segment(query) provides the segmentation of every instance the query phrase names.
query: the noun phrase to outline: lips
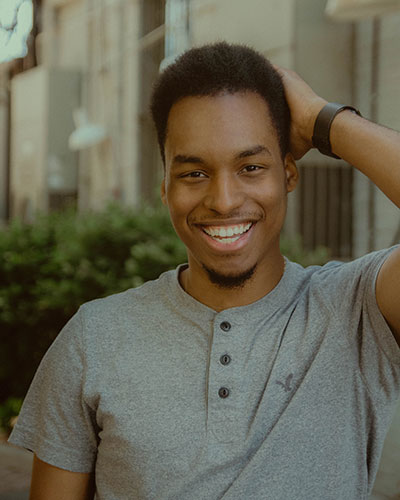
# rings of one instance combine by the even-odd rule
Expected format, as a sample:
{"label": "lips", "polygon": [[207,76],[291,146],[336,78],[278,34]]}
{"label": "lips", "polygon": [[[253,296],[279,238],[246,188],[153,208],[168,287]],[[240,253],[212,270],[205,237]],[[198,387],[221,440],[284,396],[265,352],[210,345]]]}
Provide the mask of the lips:
{"label": "lips", "polygon": [[238,240],[245,233],[252,227],[253,223],[250,222],[243,223],[234,225],[214,226],[202,226],[202,230],[209,236],[214,240],[224,244],[229,244],[233,243]]}
{"label": "lips", "polygon": [[209,247],[215,251],[226,253],[228,251],[230,252],[239,250],[247,244],[256,222],[249,221],[228,225],[227,224],[221,225],[199,225],[200,233]]}

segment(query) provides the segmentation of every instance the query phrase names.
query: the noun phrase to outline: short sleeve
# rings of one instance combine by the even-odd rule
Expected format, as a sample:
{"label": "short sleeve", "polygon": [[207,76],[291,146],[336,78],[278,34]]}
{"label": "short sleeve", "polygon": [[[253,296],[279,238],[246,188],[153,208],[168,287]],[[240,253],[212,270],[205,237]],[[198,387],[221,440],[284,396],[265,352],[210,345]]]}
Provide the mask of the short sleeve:
{"label": "short sleeve", "polygon": [[375,395],[382,401],[398,399],[400,392],[400,349],[389,326],[379,308],[376,297],[376,283],[379,272],[390,252],[375,253],[375,257],[365,271],[365,292],[362,298],[362,307],[360,321],[358,329],[358,338],[361,343],[360,350],[360,369],[369,388],[371,393]]}
{"label": "short sleeve", "polygon": [[340,330],[347,338],[354,353],[357,353],[358,363],[363,379],[375,401],[385,404],[394,404],[400,395],[400,349],[389,326],[379,309],[376,298],[376,283],[379,271],[386,259],[396,247],[374,252],[348,263],[330,263],[322,273],[324,294],[328,299],[332,313],[336,316],[338,325],[344,325]]}
{"label": "short sleeve", "polygon": [[98,432],[94,410],[84,401],[83,390],[88,369],[84,350],[82,346],[82,328],[79,310],[63,328],[44,356],[35,375],[24,401],[16,424],[8,440],[12,444],[23,447],[33,452],[43,461],[57,467],[75,472],[87,473],[94,470],[97,452]]}

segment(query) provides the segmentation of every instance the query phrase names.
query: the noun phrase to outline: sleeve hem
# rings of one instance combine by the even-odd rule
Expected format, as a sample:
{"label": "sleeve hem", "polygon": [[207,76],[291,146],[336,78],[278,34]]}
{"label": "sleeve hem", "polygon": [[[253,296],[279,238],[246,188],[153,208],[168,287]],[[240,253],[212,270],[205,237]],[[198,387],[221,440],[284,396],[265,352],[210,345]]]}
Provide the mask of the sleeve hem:
{"label": "sleeve hem", "polygon": [[26,449],[36,454],[39,459],[53,466],[73,472],[88,473],[95,471],[95,454],[83,456],[78,453],[74,450],[58,446],[53,443],[48,441],[41,437],[39,438],[28,432],[21,433],[16,429],[14,429],[7,441],[12,444]]}
{"label": "sleeve hem", "polygon": [[[367,296],[368,310],[374,314],[370,314],[373,329],[380,333],[376,335],[377,342],[382,351],[392,364],[400,367],[400,348],[396,341],[393,333],[378,306],[376,298],[376,284],[379,272],[386,259],[383,259],[375,271],[372,277],[372,287],[373,293]],[[386,258],[390,255],[390,251],[386,256]]]}

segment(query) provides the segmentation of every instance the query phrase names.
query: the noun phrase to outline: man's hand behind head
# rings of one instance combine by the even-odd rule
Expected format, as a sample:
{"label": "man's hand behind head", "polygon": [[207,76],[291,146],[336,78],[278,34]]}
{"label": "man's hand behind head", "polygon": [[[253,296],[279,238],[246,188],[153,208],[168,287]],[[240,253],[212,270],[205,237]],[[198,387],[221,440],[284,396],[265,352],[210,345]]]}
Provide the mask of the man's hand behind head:
{"label": "man's hand behind head", "polygon": [[298,74],[293,71],[273,65],[279,73],[283,80],[287,101],[289,105],[291,116],[290,139],[290,150],[296,160],[301,158],[313,147],[312,143],[312,139],[314,124],[319,111],[323,108],[327,101],[316,94],[307,83],[302,80]]}

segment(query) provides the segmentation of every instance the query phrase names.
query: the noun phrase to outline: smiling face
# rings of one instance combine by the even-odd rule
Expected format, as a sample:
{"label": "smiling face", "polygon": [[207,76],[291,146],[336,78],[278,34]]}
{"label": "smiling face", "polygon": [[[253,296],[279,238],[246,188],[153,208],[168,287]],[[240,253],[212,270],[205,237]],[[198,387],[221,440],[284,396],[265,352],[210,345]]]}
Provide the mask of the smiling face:
{"label": "smiling face", "polygon": [[213,96],[187,97],[175,103],[169,114],[165,153],[166,157],[165,176],[162,186],[162,200],[168,207],[172,222],[178,235],[187,247],[190,273],[192,282],[204,282],[205,276],[211,282],[219,282],[220,286],[226,286],[230,283],[239,285],[252,275],[260,280],[281,258],[279,247],[279,237],[286,213],[287,193],[295,188],[298,173],[290,154],[282,160],[278,139],[270,118],[267,104],[257,93],[248,92]]}

